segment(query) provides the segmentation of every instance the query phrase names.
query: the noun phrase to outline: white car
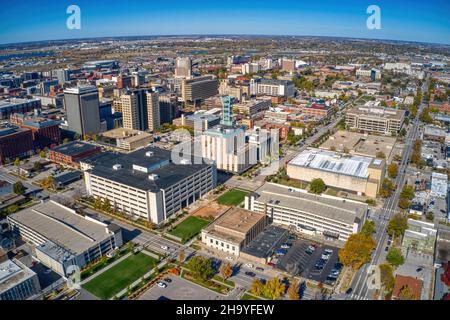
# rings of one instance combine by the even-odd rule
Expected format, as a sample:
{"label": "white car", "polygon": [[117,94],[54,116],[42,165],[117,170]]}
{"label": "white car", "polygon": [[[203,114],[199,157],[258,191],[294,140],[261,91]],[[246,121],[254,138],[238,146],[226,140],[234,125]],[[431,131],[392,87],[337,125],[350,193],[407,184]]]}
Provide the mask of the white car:
{"label": "white car", "polygon": [[166,246],[161,246],[161,249],[166,250],[170,249]]}
{"label": "white car", "polygon": [[250,263],[246,263],[245,266],[248,268],[253,268],[254,266],[254,265]]}
{"label": "white car", "polygon": [[231,261],[234,260],[233,257],[229,256],[227,256],[226,259],[227,260]]}
{"label": "white car", "polygon": [[161,288],[166,288],[167,286],[167,284],[163,282],[159,282],[158,281],[157,286]]}

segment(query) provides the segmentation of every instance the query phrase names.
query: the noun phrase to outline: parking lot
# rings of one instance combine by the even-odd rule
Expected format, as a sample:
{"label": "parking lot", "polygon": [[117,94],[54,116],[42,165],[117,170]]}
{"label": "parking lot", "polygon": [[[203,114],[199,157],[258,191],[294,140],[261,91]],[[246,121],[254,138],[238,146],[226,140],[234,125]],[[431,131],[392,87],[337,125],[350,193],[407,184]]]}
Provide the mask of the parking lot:
{"label": "parking lot", "polygon": [[[276,267],[294,275],[299,275],[304,278],[315,281],[331,285],[334,285],[340,272],[340,268],[335,268],[338,261],[338,248],[327,245],[321,245],[308,240],[295,238],[291,236],[291,240],[286,242],[284,246],[276,250]],[[333,270],[334,277],[329,277]]]}
{"label": "parking lot", "polygon": [[161,288],[156,284],[142,295],[138,300],[162,300],[160,299],[169,300],[218,300],[223,299],[226,297],[186,280],[179,277],[171,276],[167,276],[172,282],[163,281],[168,286],[165,288]]}

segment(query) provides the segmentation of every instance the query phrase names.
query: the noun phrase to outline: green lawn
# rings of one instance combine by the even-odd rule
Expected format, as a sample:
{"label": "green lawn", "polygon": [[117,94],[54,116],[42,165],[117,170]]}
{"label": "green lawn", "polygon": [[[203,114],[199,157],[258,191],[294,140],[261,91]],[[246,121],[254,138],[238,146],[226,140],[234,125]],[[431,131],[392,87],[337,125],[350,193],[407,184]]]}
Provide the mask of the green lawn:
{"label": "green lawn", "polygon": [[171,231],[169,233],[182,239],[183,243],[184,242],[190,239],[201,231],[203,227],[204,227],[209,224],[209,221],[197,217],[191,216],[190,216],[180,223]]}
{"label": "green lawn", "polygon": [[248,193],[248,192],[242,190],[236,189],[232,189],[227,192],[218,198],[218,203],[222,205],[231,206],[236,206],[242,203],[243,202],[245,197]]}
{"label": "green lawn", "polygon": [[83,285],[83,288],[87,290],[96,296],[104,300],[109,299],[122,290],[126,288],[135,281],[151,270],[159,261],[141,252],[140,253],[134,254],[127,258],[108,270],[104,272],[87,283]]}

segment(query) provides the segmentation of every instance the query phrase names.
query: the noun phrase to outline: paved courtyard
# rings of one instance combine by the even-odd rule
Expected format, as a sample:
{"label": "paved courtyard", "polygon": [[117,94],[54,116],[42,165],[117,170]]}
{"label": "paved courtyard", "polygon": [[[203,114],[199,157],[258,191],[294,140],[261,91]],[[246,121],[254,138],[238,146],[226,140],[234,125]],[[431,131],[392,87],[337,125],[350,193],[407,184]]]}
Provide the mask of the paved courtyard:
{"label": "paved courtyard", "polygon": [[171,284],[164,281],[168,286],[165,288],[159,288],[156,284],[142,295],[139,300],[157,300],[161,299],[178,300],[222,300],[226,298],[225,296],[219,294],[186,280],[179,277],[171,276],[167,276],[172,280]]}

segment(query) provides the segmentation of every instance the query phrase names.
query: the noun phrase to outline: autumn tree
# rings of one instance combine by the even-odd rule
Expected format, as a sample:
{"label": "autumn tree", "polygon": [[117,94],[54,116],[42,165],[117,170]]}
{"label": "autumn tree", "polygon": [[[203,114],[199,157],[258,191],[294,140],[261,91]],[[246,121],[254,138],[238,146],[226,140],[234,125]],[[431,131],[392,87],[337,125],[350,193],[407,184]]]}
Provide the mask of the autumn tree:
{"label": "autumn tree", "polygon": [[352,269],[357,270],[366,263],[370,261],[371,255],[372,250],[376,247],[376,244],[372,237],[366,235],[362,233],[358,233],[356,234],[352,234],[347,240],[343,249],[339,250],[339,256],[340,260],[344,265],[352,267]]}
{"label": "autumn tree", "polygon": [[287,291],[288,296],[290,300],[299,300],[300,298],[300,289],[299,284],[297,280],[294,280],[290,285]]}
{"label": "autumn tree", "polygon": [[225,264],[223,264],[220,269],[221,277],[222,275],[223,279],[228,279],[233,273],[233,269],[231,265],[232,264],[227,263]]}
{"label": "autumn tree", "polygon": [[254,279],[251,284],[250,291],[253,295],[260,296],[263,294],[264,284],[258,279]]}
{"label": "autumn tree", "polygon": [[184,262],[185,258],[185,251],[182,249],[181,249],[178,254],[178,259],[181,263]]}
{"label": "autumn tree", "polygon": [[383,151],[378,151],[376,154],[376,158],[385,159],[386,157],[385,153],[381,152]]}
{"label": "autumn tree", "polygon": [[388,176],[391,178],[395,179],[397,177],[398,173],[398,167],[397,163],[393,162],[388,166]]}
{"label": "autumn tree", "polygon": [[389,264],[386,263],[384,264],[379,265],[380,273],[380,280],[386,291],[390,291],[394,288],[395,282],[394,271],[393,267]]}
{"label": "autumn tree", "polygon": [[416,298],[413,292],[409,286],[403,286],[405,287],[401,288],[397,297],[398,300],[416,300]]}
{"label": "autumn tree", "polygon": [[283,296],[285,292],[286,289],[284,284],[280,281],[280,279],[275,277],[275,278],[270,279],[264,286],[263,291],[263,296],[264,296],[272,300],[277,300]]}
{"label": "autumn tree", "polygon": [[391,219],[388,224],[387,229],[388,234],[395,237],[398,237],[404,234],[404,233],[407,228],[407,217],[400,213],[396,213]]}

